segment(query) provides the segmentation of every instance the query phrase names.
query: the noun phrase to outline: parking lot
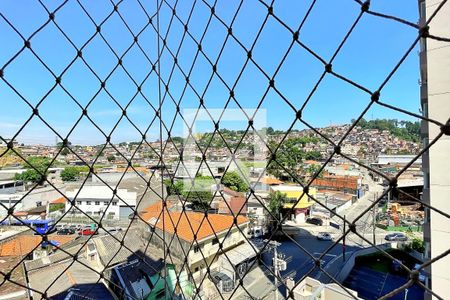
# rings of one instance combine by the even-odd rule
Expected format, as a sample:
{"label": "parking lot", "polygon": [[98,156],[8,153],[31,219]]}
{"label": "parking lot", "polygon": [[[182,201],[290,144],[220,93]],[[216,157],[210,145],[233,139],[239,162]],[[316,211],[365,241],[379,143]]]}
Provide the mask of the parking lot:
{"label": "parking lot", "polygon": [[[358,292],[358,296],[364,299],[377,299],[395,289],[401,286],[407,282],[407,278],[387,273],[379,272],[364,266],[355,266],[347,278],[344,282],[344,286],[349,288]],[[424,299],[424,290],[418,285],[415,284],[408,289],[406,299]],[[394,300],[401,300],[405,299],[405,291],[403,291],[390,298]]]}

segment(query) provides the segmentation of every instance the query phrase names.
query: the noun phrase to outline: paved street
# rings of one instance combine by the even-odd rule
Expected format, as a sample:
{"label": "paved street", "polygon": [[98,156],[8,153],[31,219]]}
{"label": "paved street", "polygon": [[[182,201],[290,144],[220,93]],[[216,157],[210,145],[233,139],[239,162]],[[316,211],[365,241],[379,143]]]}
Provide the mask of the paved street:
{"label": "paved street", "polygon": [[[371,210],[359,219],[356,223],[356,230],[366,238],[370,243],[366,242],[360,237],[355,234],[351,233],[346,236],[345,243],[345,261],[344,258],[344,250],[343,241],[335,242],[343,235],[343,221],[339,218],[335,216],[331,221],[339,225],[339,229],[332,226],[317,226],[309,224],[301,225],[298,233],[291,236],[293,240],[286,237],[278,240],[281,244],[278,248],[278,252],[284,254],[288,263],[286,270],[281,272],[281,277],[293,277],[297,282],[305,275],[311,276],[324,282],[333,282],[331,278],[315,266],[314,259],[319,257],[326,252],[321,259],[321,265],[333,278],[341,269],[343,265],[353,252],[370,246],[374,239],[373,224],[373,211]],[[373,182],[366,173],[364,181],[370,188],[365,195],[343,213],[348,221],[352,222],[372,204],[375,198],[383,193],[383,187]],[[385,231],[378,228],[375,229],[375,243],[380,244],[384,243]],[[263,261],[268,267],[272,266],[273,250],[267,250],[263,255]],[[333,237],[333,241],[321,241],[316,238],[317,233],[326,231],[330,233]],[[274,280],[270,272],[266,272],[269,279]],[[285,290],[283,286],[280,286],[279,291],[284,294]],[[262,241],[255,240],[256,245]],[[258,286],[263,283],[257,283]],[[270,297],[269,293],[266,297]]]}
{"label": "paved street", "polygon": [[[358,218],[373,202],[375,200],[382,195],[384,188],[380,185],[374,182],[366,171],[364,174],[363,184],[368,184],[369,190],[358,201],[345,211],[339,214],[343,217],[345,214],[345,219],[350,222],[352,222]],[[353,244],[365,247],[369,246],[373,243],[374,221],[373,208],[360,217],[356,222],[356,231],[370,241],[370,243],[368,243],[355,234],[351,233],[347,235],[347,244]],[[386,233],[386,231],[376,227],[375,230],[375,242],[378,244],[383,243],[383,239]],[[343,229],[343,220],[335,215],[331,221],[340,225],[342,231]]]}

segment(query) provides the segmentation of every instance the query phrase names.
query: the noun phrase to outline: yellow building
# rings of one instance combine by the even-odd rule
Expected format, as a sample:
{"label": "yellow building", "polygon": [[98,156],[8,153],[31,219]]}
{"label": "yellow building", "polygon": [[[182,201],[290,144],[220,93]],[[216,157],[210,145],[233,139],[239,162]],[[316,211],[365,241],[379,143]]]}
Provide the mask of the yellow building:
{"label": "yellow building", "polygon": [[[286,195],[288,199],[287,203],[284,204],[283,209],[291,209],[295,205],[293,212],[293,219],[298,223],[304,223],[309,212],[310,207],[315,203],[308,195],[303,193],[303,187],[298,185],[288,185],[284,184],[284,185],[271,186],[270,189],[271,192],[276,192],[278,191]],[[315,198],[317,191],[315,188],[309,188],[309,195]]]}

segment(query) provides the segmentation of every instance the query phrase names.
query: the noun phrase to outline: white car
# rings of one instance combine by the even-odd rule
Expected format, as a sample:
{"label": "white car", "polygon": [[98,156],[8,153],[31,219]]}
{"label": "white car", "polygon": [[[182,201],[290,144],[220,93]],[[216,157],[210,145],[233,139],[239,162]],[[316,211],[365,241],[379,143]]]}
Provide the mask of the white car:
{"label": "white car", "polygon": [[331,241],[332,239],[331,235],[329,233],[325,232],[319,232],[317,235],[317,239],[320,240],[327,241]]}

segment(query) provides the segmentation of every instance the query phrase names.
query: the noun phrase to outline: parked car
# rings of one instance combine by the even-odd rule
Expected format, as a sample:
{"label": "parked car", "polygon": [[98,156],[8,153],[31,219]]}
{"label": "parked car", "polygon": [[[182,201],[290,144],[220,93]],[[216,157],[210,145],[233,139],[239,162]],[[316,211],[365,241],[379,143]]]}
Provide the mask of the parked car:
{"label": "parked car", "polygon": [[385,238],[386,241],[407,241],[408,239],[408,238],[405,234],[401,233],[391,233],[386,235]]}
{"label": "parked car", "polygon": [[68,227],[76,231],[79,231],[77,230],[81,229],[81,225],[72,224]]}
{"label": "parked car", "polygon": [[71,228],[62,228],[57,231],[57,235],[68,235],[75,234],[75,230]]}
{"label": "parked car", "polygon": [[308,223],[313,224],[318,226],[322,226],[323,224],[323,220],[319,218],[313,217],[311,218],[309,218],[305,221]]}
{"label": "parked car", "polygon": [[317,235],[317,239],[320,240],[327,241],[331,241],[332,239],[331,235],[329,233],[325,232],[319,232]]}
{"label": "parked car", "polygon": [[98,231],[93,230],[90,228],[83,228],[78,231],[78,235],[91,235],[98,234]]}
{"label": "parked car", "polygon": [[57,231],[58,231],[64,228],[64,225],[60,224],[56,224],[58,225],[53,226],[56,230]]}

